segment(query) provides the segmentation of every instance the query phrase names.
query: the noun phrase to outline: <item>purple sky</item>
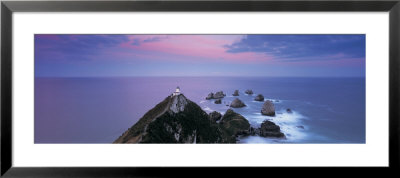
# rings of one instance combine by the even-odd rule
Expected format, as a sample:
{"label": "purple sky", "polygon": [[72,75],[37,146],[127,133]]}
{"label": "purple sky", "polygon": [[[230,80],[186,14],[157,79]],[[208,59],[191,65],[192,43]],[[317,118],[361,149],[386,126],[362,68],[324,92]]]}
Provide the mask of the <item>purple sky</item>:
{"label": "purple sky", "polygon": [[306,76],[315,77],[365,77],[365,35],[49,35],[35,35],[35,77],[92,77],[115,76],[297,76],[302,77]]}

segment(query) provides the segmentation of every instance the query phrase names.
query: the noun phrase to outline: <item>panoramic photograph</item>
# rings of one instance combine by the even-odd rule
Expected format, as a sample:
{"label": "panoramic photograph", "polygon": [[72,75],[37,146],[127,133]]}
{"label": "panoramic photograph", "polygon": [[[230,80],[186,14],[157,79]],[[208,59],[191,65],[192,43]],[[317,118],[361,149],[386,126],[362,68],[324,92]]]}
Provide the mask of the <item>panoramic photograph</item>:
{"label": "panoramic photograph", "polygon": [[366,138],[365,90],[366,36],[362,34],[241,34],[237,35],[211,34],[159,34],[155,35],[131,34],[35,34],[34,39],[34,68],[35,72],[34,87],[34,144],[93,144],[100,143],[119,144],[142,143],[163,144],[167,143],[212,144],[365,144]]}

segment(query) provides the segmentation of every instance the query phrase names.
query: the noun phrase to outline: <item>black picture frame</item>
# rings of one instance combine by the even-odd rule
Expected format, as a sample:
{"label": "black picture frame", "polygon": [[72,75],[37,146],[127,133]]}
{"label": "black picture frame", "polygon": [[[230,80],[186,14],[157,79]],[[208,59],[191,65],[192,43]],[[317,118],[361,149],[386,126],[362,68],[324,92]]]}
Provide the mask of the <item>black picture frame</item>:
{"label": "black picture frame", "polygon": [[[379,0],[363,1],[325,1],[321,0],[303,1],[283,1],[1,1],[1,8],[1,175],[8,177],[104,177],[157,176],[179,175],[183,172],[190,172],[194,175],[202,175],[215,174],[210,171],[215,171],[226,174],[245,175],[260,173],[265,175],[265,168],[249,168],[245,171],[240,168],[168,168],[154,167],[150,168],[112,167],[90,167],[34,168],[28,168],[13,167],[12,162],[12,30],[12,22],[13,12],[121,12],[128,11],[167,12],[176,11],[187,12],[191,11],[204,12],[222,11],[229,12],[238,11],[255,12],[271,11],[308,12],[340,11],[347,12],[389,12],[389,110],[389,167],[373,168],[355,168],[366,172],[375,171],[396,171],[399,167],[399,111],[400,91],[399,87],[400,75],[400,0],[384,1]],[[288,168],[295,169],[300,174],[310,171],[309,169]],[[340,173],[330,170],[331,176]]]}

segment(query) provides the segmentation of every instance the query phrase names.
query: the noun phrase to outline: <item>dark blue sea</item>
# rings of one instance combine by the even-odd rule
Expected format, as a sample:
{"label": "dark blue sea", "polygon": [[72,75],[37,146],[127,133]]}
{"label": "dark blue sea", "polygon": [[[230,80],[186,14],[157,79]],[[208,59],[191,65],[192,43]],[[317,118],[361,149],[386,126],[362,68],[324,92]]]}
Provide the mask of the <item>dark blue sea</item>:
{"label": "dark blue sea", "polygon": [[[131,77],[77,78],[45,78],[35,77],[35,112],[34,133],[35,143],[111,143],[136,122],[149,110],[162,101],[179,86],[183,94],[189,99],[197,103],[208,113],[215,110],[224,113],[229,107],[225,105],[234,99],[232,95],[235,89],[239,90],[239,97],[247,106],[243,108],[233,109],[241,114],[255,127],[259,126],[261,122],[267,119],[271,120],[281,127],[287,139],[275,139],[252,136],[240,138],[240,143],[365,143],[365,78],[304,78],[272,77]],[[274,101],[276,113],[276,117],[263,116],[260,112],[263,102],[254,101],[254,97],[258,94],[262,94],[265,98]],[[222,104],[214,104],[214,100],[204,100],[208,93],[222,91],[228,95],[222,99]],[[247,89],[253,89],[254,95],[250,96],[243,93]],[[291,109],[294,113],[286,113],[287,108]]]}

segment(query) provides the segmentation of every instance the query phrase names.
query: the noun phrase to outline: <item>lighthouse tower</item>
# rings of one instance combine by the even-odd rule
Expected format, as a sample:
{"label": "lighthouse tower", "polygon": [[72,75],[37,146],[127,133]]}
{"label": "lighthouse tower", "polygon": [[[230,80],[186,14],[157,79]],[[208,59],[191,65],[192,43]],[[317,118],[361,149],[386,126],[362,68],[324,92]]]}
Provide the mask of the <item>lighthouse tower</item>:
{"label": "lighthouse tower", "polygon": [[179,86],[178,86],[175,91],[174,93],[173,91],[173,96],[176,96],[181,94]]}

